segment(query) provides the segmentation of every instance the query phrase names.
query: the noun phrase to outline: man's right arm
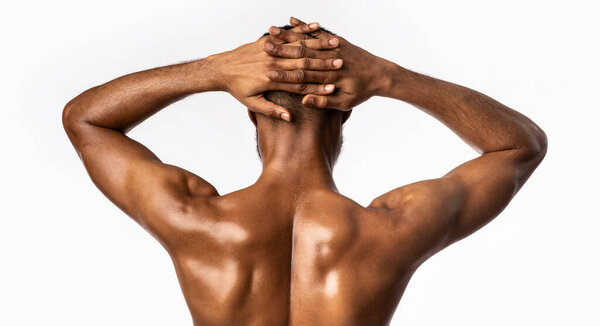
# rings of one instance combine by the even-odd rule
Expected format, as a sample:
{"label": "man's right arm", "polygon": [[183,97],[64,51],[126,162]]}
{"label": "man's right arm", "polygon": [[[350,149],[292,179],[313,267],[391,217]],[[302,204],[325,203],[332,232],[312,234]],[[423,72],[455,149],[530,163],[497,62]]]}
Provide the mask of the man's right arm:
{"label": "man's right arm", "polygon": [[377,198],[371,203],[371,207],[382,207],[392,210],[396,210],[418,229],[421,236],[426,235],[428,244],[422,247],[422,254],[426,257],[471,234],[500,214],[545,156],[547,145],[546,135],[537,125],[525,116],[474,90],[410,71],[394,64],[386,70],[393,72],[389,76],[388,86],[379,95],[395,98],[412,104],[442,122],[482,155],[457,167],[441,178],[422,181],[393,190]]}

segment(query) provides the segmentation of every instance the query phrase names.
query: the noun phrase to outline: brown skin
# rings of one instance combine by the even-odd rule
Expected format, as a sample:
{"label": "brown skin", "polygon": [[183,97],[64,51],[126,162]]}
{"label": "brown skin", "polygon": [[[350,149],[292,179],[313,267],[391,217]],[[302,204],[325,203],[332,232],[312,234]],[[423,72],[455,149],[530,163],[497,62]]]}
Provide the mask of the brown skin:
{"label": "brown skin", "polygon": [[[292,20],[298,27],[293,33],[280,33],[231,51],[186,64],[154,69],[125,76],[82,93],[66,106],[63,117],[65,128],[93,181],[106,196],[159,240],[171,256],[195,325],[387,325],[414,270],[430,256],[480,228],[500,213],[543,159],[546,149],[546,136],[531,120],[484,95],[463,87],[414,73],[356,47],[339,37],[339,48],[324,50],[327,57],[344,59],[344,66],[319,71],[309,70],[287,57],[302,55],[323,56],[293,47],[301,43],[309,47],[323,47],[312,41],[333,38],[322,32],[308,44],[288,37],[304,38],[305,24]],[[337,92],[327,97],[317,97],[314,105],[347,110],[372,96],[387,96],[413,104],[441,121],[482,154],[438,179],[427,180],[400,187],[374,199],[366,208],[338,193],[332,175],[333,164],[339,152],[342,114],[327,121],[311,124],[285,123],[276,127],[267,115],[255,115],[264,170],[256,183],[247,188],[222,196],[205,180],[188,171],[163,163],[145,147],[124,135],[127,131],[170,103],[192,93],[226,89],[243,103],[256,103],[251,110],[277,118],[281,108],[262,100],[261,91],[292,86],[296,91],[307,90],[291,78],[275,83],[266,78],[268,70],[302,70],[301,77],[311,76],[311,83],[334,82]],[[259,54],[263,49],[273,55],[280,45],[287,49],[277,58]],[[314,61],[319,66],[328,65],[326,61]],[[273,50],[264,44],[268,41],[274,45]]]}

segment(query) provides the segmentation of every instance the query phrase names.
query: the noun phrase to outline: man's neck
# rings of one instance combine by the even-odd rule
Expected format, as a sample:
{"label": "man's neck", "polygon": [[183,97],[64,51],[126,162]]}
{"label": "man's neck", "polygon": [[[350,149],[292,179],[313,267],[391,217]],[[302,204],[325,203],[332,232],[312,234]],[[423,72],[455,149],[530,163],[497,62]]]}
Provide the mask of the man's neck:
{"label": "man's neck", "polygon": [[336,148],[338,139],[328,133],[324,133],[314,128],[281,128],[276,130],[259,131],[259,148],[262,159],[263,170],[257,182],[293,187],[300,191],[314,189],[324,189],[338,191],[332,176]]}

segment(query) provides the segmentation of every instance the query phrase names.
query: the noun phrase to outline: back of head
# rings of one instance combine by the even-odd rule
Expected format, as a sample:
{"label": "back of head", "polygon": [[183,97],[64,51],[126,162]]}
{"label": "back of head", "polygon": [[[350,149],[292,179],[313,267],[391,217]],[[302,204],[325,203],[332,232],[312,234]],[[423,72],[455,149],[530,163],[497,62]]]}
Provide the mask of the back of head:
{"label": "back of head", "polygon": [[[319,125],[332,119],[342,116],[343,112],[333,109],[327,109],[313,108],[302,104],[302,99],[304,95],[292,93],[284,91],[269,91],[264,94],[266,99],[278,105],[285,107],[290,113],[292,117],[292,122],[299,124],[314,124]],[[285,122],[278,119],[270,119],[274,122]]]}

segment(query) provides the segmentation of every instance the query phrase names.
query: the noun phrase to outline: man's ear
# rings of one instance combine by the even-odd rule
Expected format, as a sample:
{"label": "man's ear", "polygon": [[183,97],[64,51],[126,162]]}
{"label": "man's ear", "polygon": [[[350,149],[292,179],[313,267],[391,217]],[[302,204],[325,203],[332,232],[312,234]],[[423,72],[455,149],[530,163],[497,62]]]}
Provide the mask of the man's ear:
{"label": "man's ear", "polygon": [[254,112],[253,112],[248,109],[248,111],[247,109],[248,115],[250,119],[255,126],[256,128],[257,126],[256,117]]}
{"label": "man's ear", "polygon": [[352,109],[348,111],[345,111],[342,117],[342,124],[345,123],[345,122],[350,116],[352,112]]}

